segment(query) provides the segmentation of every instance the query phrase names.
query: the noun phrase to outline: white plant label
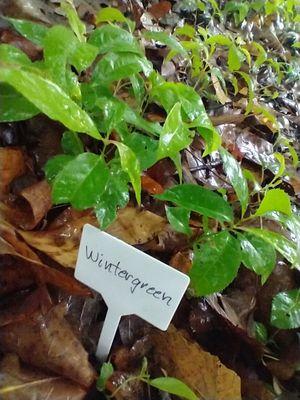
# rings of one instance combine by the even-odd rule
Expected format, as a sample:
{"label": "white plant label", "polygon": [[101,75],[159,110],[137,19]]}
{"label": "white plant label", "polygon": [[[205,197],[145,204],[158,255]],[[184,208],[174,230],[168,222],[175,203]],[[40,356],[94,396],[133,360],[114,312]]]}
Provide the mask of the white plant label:
{"label": "white plant label", "polygon": [[101,294],[107,305],[108,309],[98,344],[96,355],[102,362],[107,359],[121,316],[135,314],[161,330],[166,330],[189,284],[190,280],[188,276],[140,251],[120,240],[86,223],[83,229],[75,272],[75,278]]}

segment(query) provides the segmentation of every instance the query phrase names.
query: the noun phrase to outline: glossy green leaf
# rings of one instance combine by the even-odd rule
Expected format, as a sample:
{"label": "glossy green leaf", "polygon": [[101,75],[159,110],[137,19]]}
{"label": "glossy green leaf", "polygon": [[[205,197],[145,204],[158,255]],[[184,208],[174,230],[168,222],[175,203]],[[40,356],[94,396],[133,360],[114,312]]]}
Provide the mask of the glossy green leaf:
{"label": "glossy green leaf", "polygon": [[152,66],[150,62],[145,58],[134,54],[118,53],[114,53],[110,52],[103,57],[98,63],[94,69],[92,81],[97,84],[107,84],[111,82],[130,77],[130,76],[142,71],[143,71],[146,76],[151,72]]}
{"label": "glossy green leaf", "polygon": [[192,121],[192,126],[196,128],[202,137],[203,136],[207,144],[207,148],[205,152],[204,156],[218,149],[221,143],[220,137],[213,126],[207,114],[201,98],[192,87],[179,83],[159,81],[154,83],[151,92],[152,99],[163,106],[168,113],[169,113],[176,103],[180,102],[183,113],[183,119],[186,120]]}
{"label": "glossy green leaf", "polygon": [[268,341],[268,333],[266,328],[264,324],[256,321],[254,321],[254,333],[256,340],[257,340],[264,344]]}
{"label": "glossy green leaf", "polygon": [[277,211],[290,216],[292,212],[291,207],[290,199],[288,195],[281,189],[272,189],[267,191],[259,207],[254,215],[257,216],[261,216],[271,211]]}
{"label": "glossy green leaf", "polygon": [[63,149],[65,153],[72,155],[76,155],[80,154],[84,152],[84,149],[83,144],[79,137],[78,133],[71,131],[67,131],[65,132],[64,132],[61,140],[61,144]]}
{"label": "glossy green leaf", "polygon": [[245,56],[239,48],[233,44],[233,45],[230,46],[228,54],[228,65],[229,69],[231,72],[236,71],[240,69],[243,61],[245,60]]}
{"label": "glossy green leaf", "polygon": [[178,185],[166,190],[163,194],[155,196],[157,198],[166,201],[170,201],[189,210],[197,212],[211,218],[214,218],[220,221],[224,221],[229,222],[233,220],[233,212],[231,206],[220,196],[212,191],[197,185],[189,184],[181,184],[183,185]]}
{"label": "glossy green leaf", "polygon": [[31,61],[25,53],[16,47],[8,44],[1,44],[0,47],[0,61],[6,63],[19,65],[24,66],[29,66],[32,64]]}
{"label": "glossy green leaf", "polygon": [[122,140],[136,155],[139,161],[142,172],[143,171],[154,165],[157,160],[157,155],[158,141],[153,139],[149,137],[136,132],[132,132],[122,136]]}
{"label": "glossy green leaf", "polygon": [[6,84],[0,84],[0,122],[10,122],[26,120],[31,118],[38,114],[40,111],[31,103],[23,96],[19,93],[12,87]]}
{"label": "glossy green leaf", "polygon": [[77,72],[81,72],[86,69],[92,64],[96,57],[98,53],[98,51],[97,47],[92,45],[88,43],[77,43],[76,46],[71,52],[68,58],[69,63],[75,67],[77,71]]}
{"label": "glossy green leaf", "polygon": [[140,165],[138,159],[133,151],[129,147],[122,143],[114,141],[112,141],[118,149],[120,155],[121,165],[123,170],[129,175],[133,188],[135,192],[136,200],[139,205],[141,201],[141,172]]}
{"label": "glossy green leaf", "polygon": [[87,113],[83,110],[59,87],[52,82],[34,73],[20,70],[21,69],[2,67],[0,63],[0,80],[12,86],[31,102],[40,110],[50,118],[59,121],[69,129],[75,131],[84,132],[95,138],[101,138],[96,127]]}
{"label": "glossy green leaf", "polygon": [[117,209],[120,208],[125,207],[129,200],[128,185],[128,178],[127,174],[123,172],[119,163],[114,162],[110,168],[110,176],[104,191],[94,207],[95,209],[96,216],[99,222],[101,229],[106,229],[115,219],[117,215]]}
{"label": "glossy green leaf", "polygon": [[197,296],[206,295],[221,291],[229,285],[237,275],[241,260],[241,256],[239,243],[229,232],[225,230],[206,238],[204,242],[199,244],[195,249],[194,252],[193,266],[190,272],[191,284]]}
{"label": "glossy green leaf", "polygon": [[146,94],[145,86],[143,78],[139,75],[141,74],[137,74],[130,77],[130,81],[132,86],[132,90],[135,98],[136,99],[138,104],[141,106]]}
{"label": "glossy green leaf", "polygon": [[262,284],[264,284],[269,276],[273,270],[275,266],[276,260],[276,253],[273,245],[267,242],[263,239],[246,232],[242,235],[237,235],[240,242],[241,250],[242,263],[248,268],[254,271],[254,272],[262,277]]}
{"label": "glossy green leaf", "polygon": [[142,50],[138,43],[132,34],[125,30],[119,27],[110,25],[105,25],[93,30],[88,41],[91,44],[97,47],[100,54],[103,54],[108,52],[121,53],[134,53],[142,55]]}
{"label": "glossy green leaf", "polygon": [[47,32],[48,28],[44,25],[32,22],[33,21],[18,19],[10,18],[6,18],[20,34],[37,45],[42,47],[43,43],[43,40]]}
{"label": "glossy green leaf", "polygon": [[100,9],[96,16],[96,22],[97,24],[103,22],[122,22],[127,23],[127,19],[126,18],[117,8],[110,7],[106,7]]}
{"label": "glossy green leaf", "polygon": [[158,41],[168,46],[170,49],[175,51],[180,54],[187,55],[186,51],[180,42],[172,35],[165,32],[146,31],[143,36],[147,39],[152,39],[156,41]]}
{"label": "glossy green leaf", "polygon": [[158,151],[157,155],[158,159],[169,157],[171,158],[176,156],[178,152],[189,146],[192,140],[192,136],[190,131],[185,125],[182,120],[181,113],[181,103],[176,103],[169,113],[165,121],[159,140]]}
{"label": "glossy green leaf", "polygon": [[107,381],[113,373],[114,371],[113,365],[109,362],[104,362],[101,367],[100,374],[97,380],[96,385],[98,390],[100,391],[104,391],[105,389],[106,383]]}
{"label": "glossy green leaf", "polygon": [[296,289],[288,291],[279,293],[273,298],[271,312],[271,324],[276,327],[280,329],[295,329],[300,327],[300,289]]}
{"label": "glossy green leaf", "polygon": [[158,389],[177,396],[187,400],[198,400],[198,398],[195,394],[186,384],[179,380],[175,378],[169,377],[162,377],[158,378],[152,379],[147,383],[151,384],[149,385]]}
{"label": "glossy green leaf", "polygon": [[48,160],[44,167],[44,170],[46,178],[50,183],[53,182],[56,177],[68,163],[74,159],[74,156],[70,155],[63,154],[55,156]]}
{"label": "glossy green leaf", "polygon": [[219,45],[230,47],[232,44],[232,40],[228,37],[224,35],[220,34],[216,34],[208,38],[205,42],[207,44],[214,45],[218,44]]}
{"label": "glossy green leaf", "polygon": [[243,227],[243,231],[244,230],[264,240],[275,247],[276,250],[292,264],[300,265],[300,261],[299,256],[295,243],[289,240],[284,236],[275,232],[263,229],[255,228],[251,228]]}
{"label": "glossy green leaf", "polygon": [[180,207],[170,207],[166,206],[166,215],[169,222],[174,230],[188,235],[192,232],[189,226],[190,212],[190,211],[184,208]]}
{"label": "glossy green leaf", "polygon": [[62,9],[65,13],[68,19],[69,24],[72,29],[74,33],[77,37],[79,41],[84,42],[86,41],[86,27],[85,25],[80,19],[75,8],[72,0],[64,0],[66,1],[61,1],[61,7]]}
{"label": "glossy green leaf", "polygon": [[83,209],[91,207],[97,203],[107,184],[109,176],[109,171],[102,158],[98,155],[91,153],[82,153],[66,164],[63,169],[59,172],[54,180],[52,188],[52,196],[54,204],[69,203],[76,209]]}
{"label": "glossy green leaf", "polygon": [[228,151],[223,148],[219,149],[222,158],[223,164],[223,168],[228,178],[234,189],[241,204],[242,208],[242,215],[244,215],[248,205],[249,195],[248,190],[248,186],[247,181],[243,174],[243,172],[240,165],[232,155]]}

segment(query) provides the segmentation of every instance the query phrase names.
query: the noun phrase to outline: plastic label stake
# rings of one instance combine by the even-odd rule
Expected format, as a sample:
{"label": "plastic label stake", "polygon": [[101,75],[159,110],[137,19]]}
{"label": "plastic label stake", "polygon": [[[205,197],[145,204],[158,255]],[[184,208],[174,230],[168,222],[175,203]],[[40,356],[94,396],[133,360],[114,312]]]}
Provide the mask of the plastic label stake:
{"label": "plastic label stake", "polygon": [[83,229],[75,272],[75,278],[101,294],[107,305],[108,309],[98,344],[96,354],[97,358],[103,362],[107,359],[119,324],[120,318],[125,315],[135,314],[161,330],[166,330],[189,284],[190,280],[188,276],[140,251],[120,240],[86,223]]}

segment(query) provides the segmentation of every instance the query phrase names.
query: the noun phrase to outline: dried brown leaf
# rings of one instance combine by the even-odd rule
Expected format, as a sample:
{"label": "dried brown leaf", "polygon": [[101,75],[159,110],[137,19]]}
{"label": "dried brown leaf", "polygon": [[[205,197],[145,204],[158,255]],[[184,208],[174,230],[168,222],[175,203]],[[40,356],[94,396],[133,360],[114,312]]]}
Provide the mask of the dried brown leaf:
{"label": "dried brown leaf", "polygon": [[178,330],[171,325],[167,332],[157,332],[152,335],[152,339],[154,346],[154,350],[155,358],[158,363],[169,375],[182,380],[202,399],[219,400],[241,400],[241,384],[240,379],[237,374],[223,365],[218,358],[205,351],[195,342],[191,341],[184,331]]}
{"label": "dried brown leaf", "polygon": [[5,148],[0,148],[0,169],[1,173],[0,186],[0,198],[4,196],[8,191],[8,187],[12,180],[17,177],[21,175],[25,172],[26,168],[24,156],[23,152],[19,149],[15,148],[3,147]]}

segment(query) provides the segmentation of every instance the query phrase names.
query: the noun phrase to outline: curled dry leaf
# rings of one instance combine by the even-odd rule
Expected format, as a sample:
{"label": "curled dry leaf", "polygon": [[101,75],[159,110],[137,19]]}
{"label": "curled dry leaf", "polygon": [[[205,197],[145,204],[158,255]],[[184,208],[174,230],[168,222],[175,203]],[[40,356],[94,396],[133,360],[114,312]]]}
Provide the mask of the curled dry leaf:
{"label": "curled dry leaf", "polygon": [[43,314],[41,310],[34,312],[31,317],[24,320],[20,323],[12,323],[5,326],[0,329],[0,345],[2,351],[16,353],[24,362],[42,369],[64,376],[85,387],[89,387],[95,378],[95,372],[90,364],[88,360],[88,355],[64,318],[59,307],[52,307],[49,311]]}
{"label": "curled dry leaf", "polygon": [[84,398],[86,391],[72,382],[60,377],[53,376],[49,376],[36,370],[31,369],[27,367],[21,366],[17,355],[13,354],[6,354],[0,364],[0,373],[1,377],[0,384],[0,391],[1,399],[6,400],[32,400],[33,398],[36,400],[66,400],[64,399],[80,400]]}
{"label": "curled dry leaf", "polygon": [[51,196],[51,188],[47,181],[43,180],[23,189],[13,203],[13,207],[9,213],[9,218],[13,224],[27,230],[33,229],[42,219],[50,209],[52,205]]}
{"label": "curled dry leaf", "polygon": [[23,152],[20,149],[5,147],[0,149],[0,168],[1,172],[0,189],[0,199],[8,192],[8,187],[12,180],[17,177],[21,175],[25,172],[26,168],[24,156]]}
{"label": "curled dry leaf", "polygon": [[[82,228],[87,223],[98,226],[96,218],[92,212],[84,212],[75,219],[70,218],[66,223],[57,228],[44,231],[35,232],[19,231],[20,234],[29,245],[45,253],[53,259],[65,267],[75,267]],[[114,222],[107,230],[108,233],[132,245],[145,243],[161,232],[166,224],[165,219],[149,211],[139,210],[132,207],[128,207],[119,211],[117,218]]]}
{"label": "curled dry leaf", "polygon": [[28,245],[19,238],[13,228],[4,224],[0,226],[0,280],[1,284],[0,289],[0,296],[28,287],[33,283],[42,284],[51,284],[62,289],[69,294],[85,296],[91,296],[90,290],[72,277],[58,270],[45,265],[36,254],[31,249]]}
{"label": "curled dry leaf", "polygon": [[157,332],[152,335],[152,339],[154,346],[154,352],[156,360],[161,367],[166,371],[168,375],[175,377],[183,381],[198,395],[200,399],[221,400],[225,400],[232,399],[237,400],[241,399],[241,384],[240,379],[236,373],[228,369],[222,364],[218,358],[203,350],[197,343],[192,341],[185,335],[184,331],[178,330],[171,325],[167,332]]}

